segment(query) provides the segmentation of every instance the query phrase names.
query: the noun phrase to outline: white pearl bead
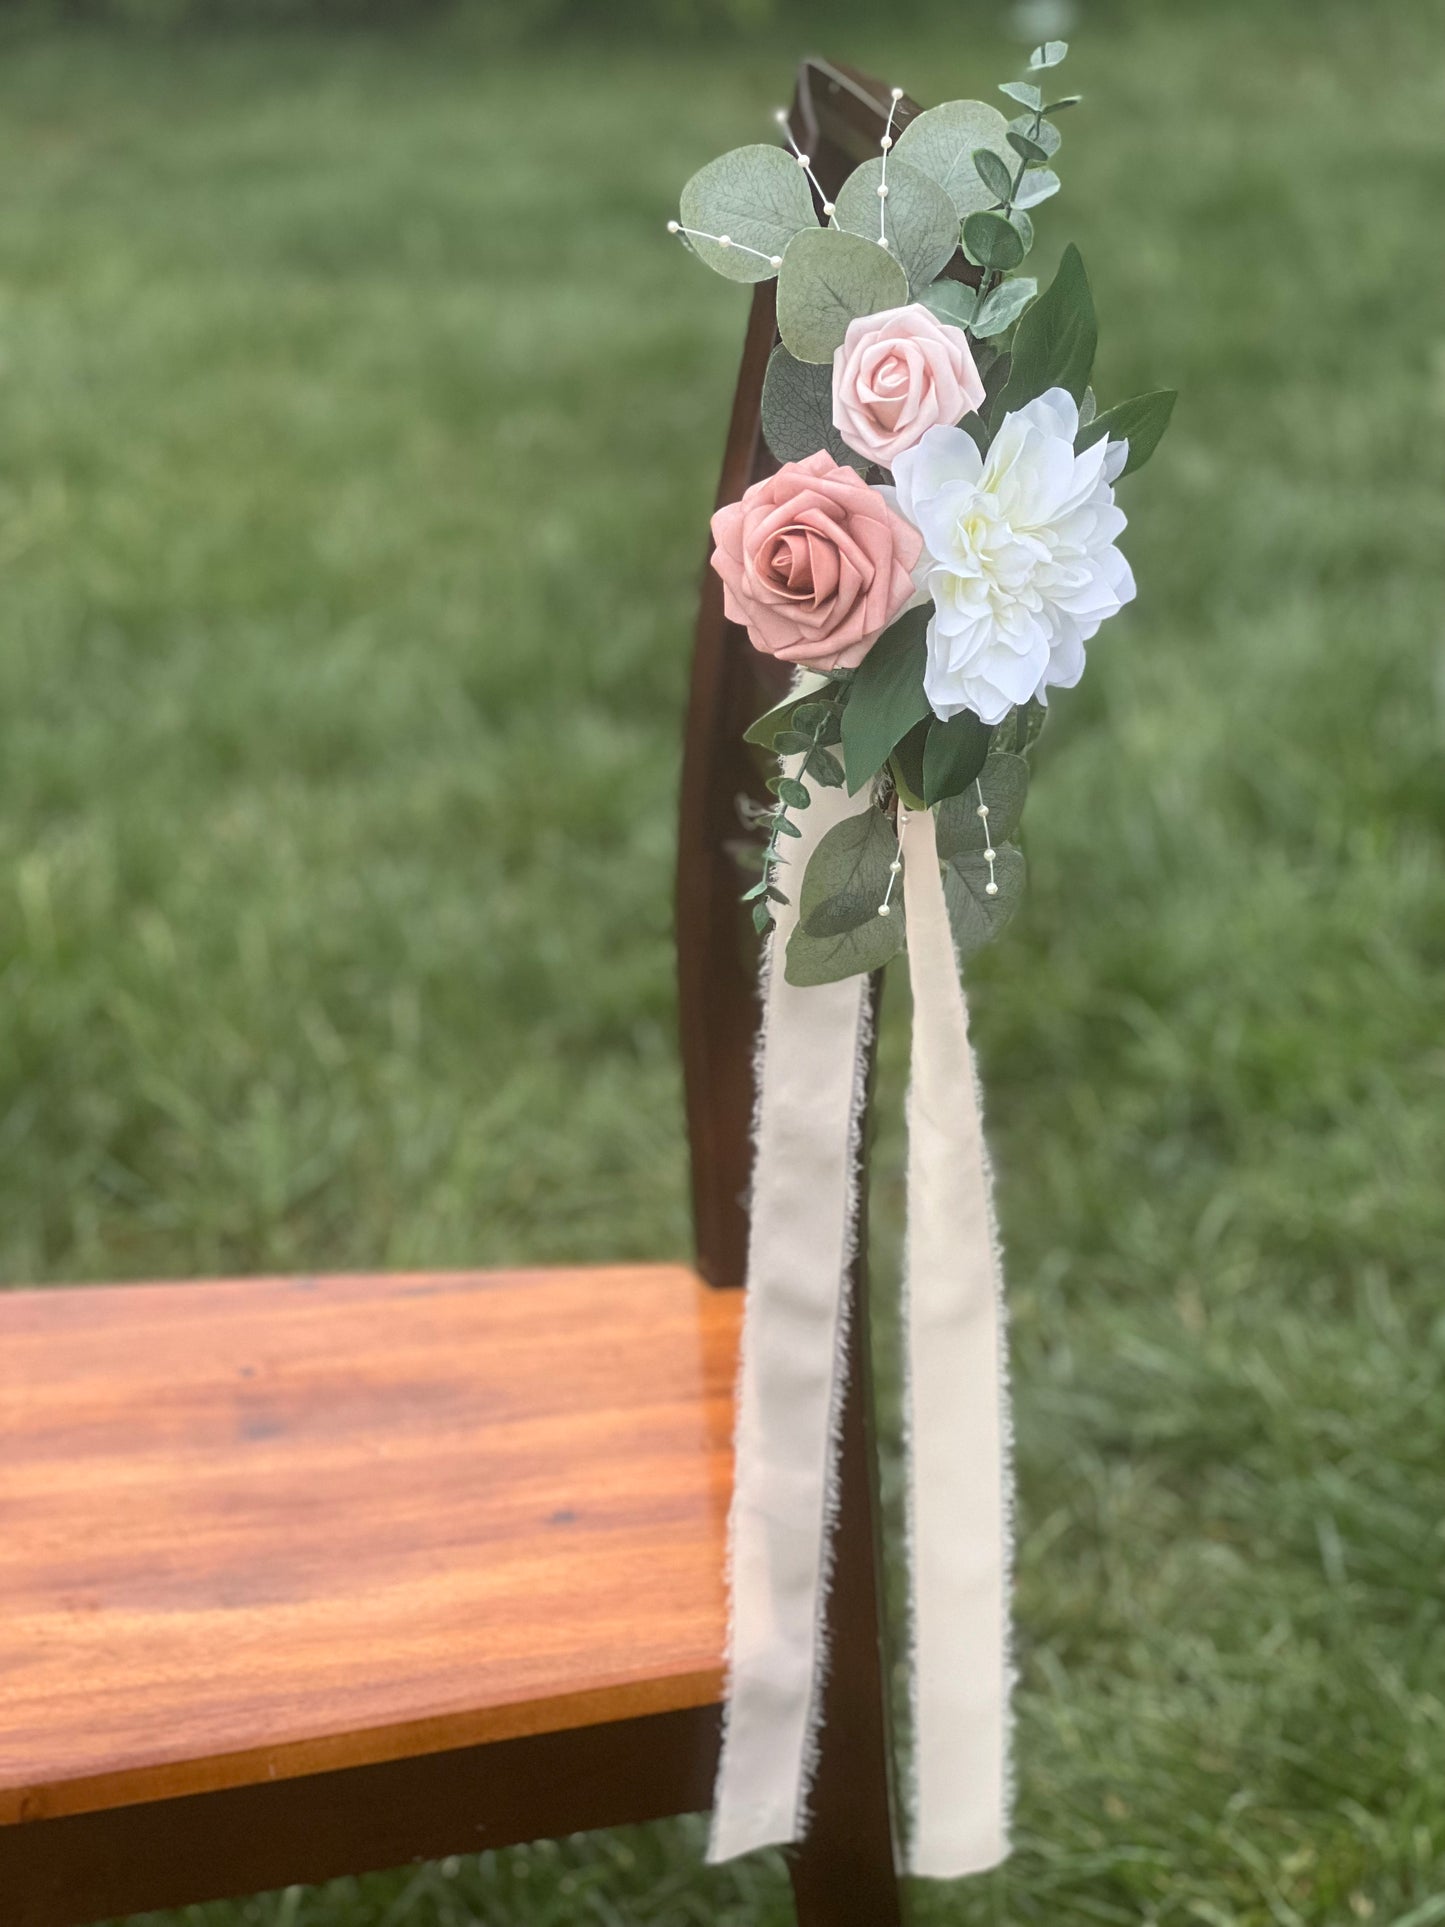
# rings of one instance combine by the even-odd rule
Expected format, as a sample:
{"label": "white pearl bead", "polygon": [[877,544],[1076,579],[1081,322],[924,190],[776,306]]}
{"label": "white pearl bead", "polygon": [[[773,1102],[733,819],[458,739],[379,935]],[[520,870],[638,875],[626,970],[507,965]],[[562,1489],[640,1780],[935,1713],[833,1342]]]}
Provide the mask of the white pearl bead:
{"label": "white pearl bead", "polygon": [[770,256],[770,266],[776,269],[780,268],[782,264],[782,257],[779,255]]}
{"label": "white pearl bead", "polygon": [[803,154],[799,154],[795,157],[796,163],[800,169],[807,169],[810,165],[810,156]]}
{"label": "white pearl bead", "polygon": [[904,90],[900,87],[895,87],[891,89],[891,98],[895,101],[900,100],[903,96]]}
{"label": "white pearl bead", "polygon": [[880,200],[887,198],[889,191],[887,184],[880,182],[876,190],[877,195]]}
{"label": "white pearl bead", "polygon": [[879,905],[877,914],[881,917],[888,917],[891,913],[891,908],[889,904],[884,903]]}
{"label": "white pearl bead", "polygon": [[889,869],[891,874],[896,875],[900,874],[903,868],[903,865],[900,859],[895,858],[890,864]]}
{"label": "white pearl bead", "polygon": [[731,236],[726,235],[720,235],[717,244],[723,248],[728,248],[732,246]]}
{"label": "white pearl bead", "polygon": [[992,862],[996,859],[997,852],[991,847],[985,849],[983,853],[985,860]]}
{"label": "white pearl bead", "polygon": [[822,210],[825,216],[831,217],[835,211],[835,207],[833,203],[825,200],[822,205]]}
{"label": "white pearl bead", "polygon": [[891,135],[885,135],[881,140],[880,145],[884,152],[890,151],[893,144],[893,139]]}
{"label": "white pearl bead", "polygon": [[680,232],[680,223],[674,219],[667,222],[667,233],[675,235]]}
{"label": "white pearl bead", "polygon": [[990,881],[985,887],[985,893],[990,896],[997,896],[999,887],[996,882]]}
{"label": "white pearl bead", "polygon": [[976,810],[976,815],[980,818],[986,818],[989,814],[989,807],[985,804],[980,804]]}
{"label": "white pearl bead", "polygon": [[879,236],[877,244],[886,251],[889,247],[889,243],[886,236]]}

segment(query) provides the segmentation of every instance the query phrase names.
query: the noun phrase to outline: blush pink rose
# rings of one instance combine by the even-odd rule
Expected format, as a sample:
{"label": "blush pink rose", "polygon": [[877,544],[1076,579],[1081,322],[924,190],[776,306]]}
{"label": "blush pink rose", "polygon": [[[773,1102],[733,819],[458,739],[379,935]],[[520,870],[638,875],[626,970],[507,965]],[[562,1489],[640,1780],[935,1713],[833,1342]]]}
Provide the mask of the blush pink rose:
{"label": "blush pink rose", "polygon": [[833,421],[848,447],[887,468],[897,455],[914,447],[929,428],[939,424],[950,426],[977,409],[986,394],[963,330],[941,321],[923,306],[917,304],[864,316],[851,322],[833,361]]}
{"label": "blush pink rose", "polygon": [[856,666],[915,592],[910,573],[921,552],[922,536],[855,472],[820,451],[751,486],[739,501],[717,510],[711,523],[715,546],[711,561],[723,584],[727,619],[745,626],[756,648],[783,661],[823,668]]}

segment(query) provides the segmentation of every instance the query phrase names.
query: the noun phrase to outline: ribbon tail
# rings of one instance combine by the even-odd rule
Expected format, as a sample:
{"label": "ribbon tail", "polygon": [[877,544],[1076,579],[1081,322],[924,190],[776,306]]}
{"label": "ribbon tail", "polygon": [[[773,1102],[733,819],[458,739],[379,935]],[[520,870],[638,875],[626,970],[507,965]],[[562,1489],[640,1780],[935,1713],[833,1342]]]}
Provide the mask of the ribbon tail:
{"label": "ribbon tail", "polygon": [[825,1666],[824,1609],[830,1574],[829,1539],[836,1506],[837,1437],[845,1378],[844,1282],[856,1238],[858,1151],[870,1013],[864,976],[802,990],[785,982],[783,959],[808,858],[827,829],[869,805],[868,798],[810,785],[813,796],[780,883],[793,901],[780,907],[764,967],[747,1292],[739,1376],[729,1554],[730,1613],[727,1703],[708,1859],[714,1862],[763,1846],[793,1842],[805,1834]]}
{"label": "ribbon tail", "polygon": [[907,1360],[909,1548],[913,1619],[914,1803],[910,1871],[946,1879],[995,1867],[1009,1853],[1011,1656],[1009,1607],[1012,1487],[1005,1328],[990,1179],[966,1008],[942,885],[932,813],[921,811],[908,817],[905,886],[913,1022],[908,1120],[908,1228],[905,1267],[905,1355]]}

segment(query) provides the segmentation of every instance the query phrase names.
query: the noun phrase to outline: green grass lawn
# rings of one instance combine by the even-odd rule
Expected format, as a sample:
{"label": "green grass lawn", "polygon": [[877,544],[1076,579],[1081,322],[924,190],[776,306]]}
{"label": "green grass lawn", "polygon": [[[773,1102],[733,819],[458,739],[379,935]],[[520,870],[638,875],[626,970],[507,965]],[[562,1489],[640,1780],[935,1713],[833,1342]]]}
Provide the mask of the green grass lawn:
{"label": "green grass lawn", "polygon": [[[789,82],[786,48],[486,54],[454,39],[238,38],[175,44],[55,36],[10,45],[0,74],[0,1278],[47,1280],[677,1254],[687,1235],[668,937],[672,806],[690,614],[745,303],[661,233],[682,179],[717,150],[758,137]],[[971,970],[1008,1240],[1021,1476],[1019,1850],[999,1876],[918,1894],[921,1927],[1158,1923],[1160,1927],[1428,1927],[1445,1922],[1445,992],[1445,264],[1445,8],[1281,4],[1103,10],[1077,36],[1061,198],[1040,215],[1044,264],[1076,237],[1097,285],[1104,403],[1167,382],[1184,393],[1165,451],[1124,497],[1141,598],[1100,640],[1041,743],[1027,826],[1031,897],[1008,939]],[[775,1860],[702,1873],[700,1825],[686,1821],[188,1912],[193,1927],[438,1927],[788,1920]],[[961,25],[837,45],[929,98],[986,90],[1017,68],[1016,43]],[[881,1284],[896,1256],[901,1145],[894,1125],[880,1147]],[[885,1105],[901,1098],[900,983],[885,1049]]]}

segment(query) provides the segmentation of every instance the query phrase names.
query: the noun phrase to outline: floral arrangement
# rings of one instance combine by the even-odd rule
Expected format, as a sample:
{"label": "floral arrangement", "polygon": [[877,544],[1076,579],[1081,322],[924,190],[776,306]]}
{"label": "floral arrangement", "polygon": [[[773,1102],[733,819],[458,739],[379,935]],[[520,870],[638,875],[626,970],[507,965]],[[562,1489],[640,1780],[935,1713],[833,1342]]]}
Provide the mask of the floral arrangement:
{"label": "floral arrangement", "polygon": [[787,847],[819,788],[869,789],[871,804],[823,834],[807,861],[785,957],[788,982],[811,986],[878,969],[905,946],[900,842],[909,812],[931,810],[955,950],[965,959],[1000,931],[1021,899],[1025,866],[1014,841],[1029,781],[1028,753],[1045,719],[1048,690],[1076,685],[1086,668],[1085,646],[1136,591],[1118,540],[1127,525],[1114,486],[1148,459],[1168,424],[1175,394],[1158,390],[1099,410],[1090,382],[1098,330],[1084,262],[1071,244],[1046,290],[1021,271],[1034,242],[1034,211],[1059,192],[1057,117],[1080,97],[1048,95],[1067,43],[1052,40],[1034,50],[1026,78],[999,89],[1022,112],[1012,119],[983,101],[951,101],[902,120],[895,87],[877,157],[857,167],[830,202],[780,112],[787,145],[751,144],[714,159],[687,183],[671,229],[705,265],[735,282],[775,279],[778,334],[762,393],[762,432],[779,468],[713,517],[714,557],[728,618],[745,627],[756,649],[798,668],[792,693],[750,728],[747,739],[778,756],[761,879],[746,893],[760,933],[783,903]]}

